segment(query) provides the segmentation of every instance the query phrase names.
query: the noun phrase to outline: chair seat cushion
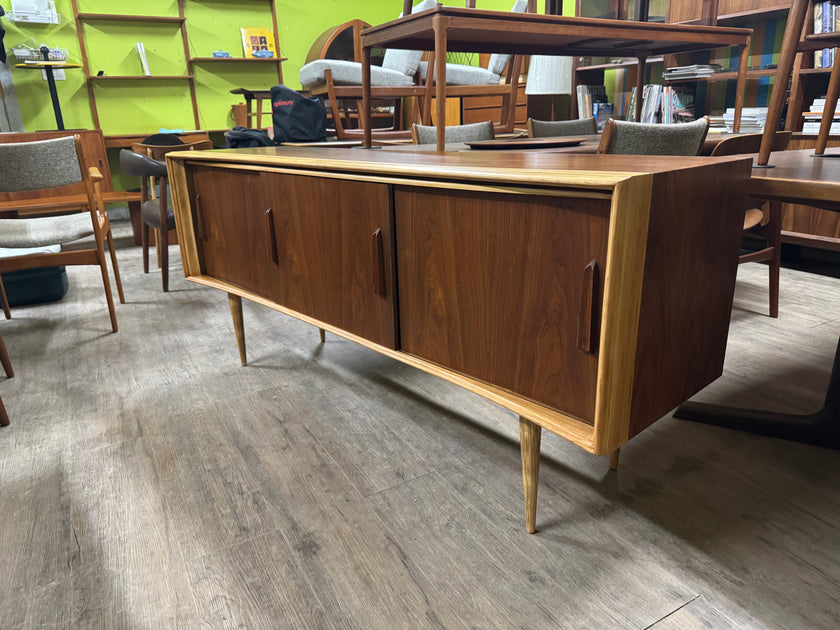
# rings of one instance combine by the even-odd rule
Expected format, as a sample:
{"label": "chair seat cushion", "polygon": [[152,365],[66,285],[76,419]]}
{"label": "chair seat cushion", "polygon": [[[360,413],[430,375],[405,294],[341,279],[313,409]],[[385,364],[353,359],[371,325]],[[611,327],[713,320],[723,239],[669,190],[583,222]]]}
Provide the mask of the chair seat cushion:
{"label": "chair seat cushion", "polygon": [[31,248],[49,245],[68,243],[94,234],[90,212],[84,212],[69,215],[21,219],[8,219],[0,220],[0,247],[11,248]]}
{"label": "chair seat cushion", "polygon": [[[485,68],[473,66],[446,63],[446,85],[461,86],[490,85],[500,84],[500,75],[496,74]],[[428,62],[424,61],[420,63],[419,70],[421,78],[425,81],[428,70]]]}
{"label": "chair seat cushion", "polygon": [[[313,61],[300,68],[299,81],[304,88],[312,88],[326,84],[324,73],[327,69],[332,71],[333,80],[336,85],[361,85],[362,79],[361,64],[357,62],[338,60],[323,59]],[[411,77],[398,71],[371,65],[371,82],[373,86],[388,87],[410,86],[415,84]]]}
{"label": "chair seat cushion", "polygon": [[[161,225],[160,218],[160,204],[159,199],[152,199],[143,203],[141,207],[141,215],[144,222],[155,229],[160,229]],[[171,201],[171,197],[167,197],[167,229],[173,229],[175,226],[174,211]]]}

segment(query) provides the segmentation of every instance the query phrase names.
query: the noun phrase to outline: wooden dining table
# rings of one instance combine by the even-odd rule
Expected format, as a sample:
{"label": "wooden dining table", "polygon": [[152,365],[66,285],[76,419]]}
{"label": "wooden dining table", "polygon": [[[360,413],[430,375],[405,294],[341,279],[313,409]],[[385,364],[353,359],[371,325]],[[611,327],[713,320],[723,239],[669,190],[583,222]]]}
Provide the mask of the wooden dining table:
{"label": "wooden dining table", "polygon": [[[810,414],[793,414],[770,411],[736,408],[689,401],[678,408],[676,417],[840,450],[840,340],[836,352],[823,407]],[[805,205],[840,212],[840,160],[814,156],[813,149],[772,153],[770,161],[771,168],[754,167],[751,174],[749,193],[751,197]]]}

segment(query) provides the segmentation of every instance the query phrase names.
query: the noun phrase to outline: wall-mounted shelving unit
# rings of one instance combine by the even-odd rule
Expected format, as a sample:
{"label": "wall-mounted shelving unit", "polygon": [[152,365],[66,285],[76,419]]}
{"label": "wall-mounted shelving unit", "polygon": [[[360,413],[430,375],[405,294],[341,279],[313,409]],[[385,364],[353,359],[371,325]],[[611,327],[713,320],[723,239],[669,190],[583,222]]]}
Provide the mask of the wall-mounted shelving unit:
{"label": "wall-mounted shelving unit", "polygon": [[[280,53],[275,0],[248,0],[232,9],[226,0],[177,0],[177,15],[120,14],[79,10],[80,0],[71,0],[93,123],[96,128],[111,128],[114,120],[132,116],[130,112],[118,112],[117,107],[133,108],[138,114],[144,100],[171,99],[180,104],[170,110],[170,118],[152,127],[149,123],[138,123],[137,133],[150,133],[160,126],[218,131],[229,128],[228,114],[231,98],[205,86],[201,79],[208,76],[229,75],[232,86],[237,79],[258,82],[259,87],[283,82],[282,63],[286,58],[251,59],[243,57],[212,57],[209,50],[196,50],[191,46],[189,27],[200,28],[202,13],[216,15],[215,22],[223,22],[227,30],[223,45],[230,47],[233,56],[240,50],[239,26],[255,26],[249,23],[233,26],[243,6],[248,5],[252,10],[244,13],[246,19],[271,27],[276,51]],[[134,54],[113,54],[116,50],[125,52],[127,38],[131,43],[149,38],[157,44],[151,70],[161,72],[147,76],[141,73],[138,58],[135,73],[130,72]],[[118,86],[125,91],[119,103],[115,102],[112,86]],[[86,32],[88,28],[98,30],[97,44],[90,42]],[[102,33],[111,38],[114,51],[104,50]],[[263,6],[260,17],[255,19],[255,9]],[[146,45],[147,52],[152,53],[151,47]],[[126,126],[122,120],[121,133]],[[175,28],[177,35],[168,30]]]}

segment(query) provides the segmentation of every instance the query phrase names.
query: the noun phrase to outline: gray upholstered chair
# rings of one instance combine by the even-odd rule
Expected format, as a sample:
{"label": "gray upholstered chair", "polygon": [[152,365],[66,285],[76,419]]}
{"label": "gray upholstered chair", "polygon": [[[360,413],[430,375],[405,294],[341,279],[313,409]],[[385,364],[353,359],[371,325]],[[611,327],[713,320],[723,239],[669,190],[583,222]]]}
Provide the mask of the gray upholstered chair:
{"label": "gray upholstered chair", "polygon": [[594,117],[589,118],[558,121],[545,121],[528,118],[526,124],[528,137],[536,138],[543,137],[555,137],[585,135],[597,134],[597,123]]}
{"label": "gray upholstered chair", "polygon": [[[107,239],[120,301],[125,303],[108,216],[104,211],[98,182],[104,177],[95,167],[83,168],[84,160],[79,136],[69,136],[61,138],[23,143],[0,144],[0,192],[40,191],[45,198],[49,196],[49,189],[75,183],[84,183],[86,198],[82,212],[47,217],[0,219],[0,247],[20,250],[22,254],[0,258],[0,273],[58,265],[96,265],[100,267],[113,332],[118,329],[104,249],[104,244]],[[49,245],[67,245],[93,236],[93,246],[83,249],[31,253],[24,251]],[[11,317],[4,290],[0,294],[6,318]]]}
{"label": "gray upholstered chair", "polygon": [[159,262],[161,269],[163,291],[168,292],[168,262],[169,230],[175,228],[174,210],[167,182],[167,170],[164,158],[165,154],[171,151],[212,149],[212,142],[207,140],[185,143],[161,145],[147,143],[148,137],[144,143],[134,143],[132,150],[122,149],[120,153],[120,165],[127,175],[141,177],[141,241],[144,273],[149,273],[149,227],[155,229],[158,235],[159,253]]}
{"label": "gray upholstered chair", "polygon": [[[343,99],[352,100],[361,99],[362,67],[361,62],[329,59],[319,59],[304,65],[299,72],[300,85],[315,95],[327,95],[329,102],[329,110],[332,116],[337,136],[341,138],[347,137],[342,121],[342,112],[338,102]],[[422,88],[415,80],[423,51],[392,49],[387,49],[381,66],[371,66],[371,85],[373,98],[399,99],[403,96],[423,96]],[[423,0],[412,8],[412,14],[437,7],[437,0]],[[376,93],[378,89],[396,90],[397,96],[390,93],[386,95]]]}
{"label": "gray upholstered chair", "polygon": [[[487,68],[462,64],[446,63],[446,86],[471,86],[498,85],[501,80],[501,76],[513,57],[509,54],[503,54],[495,53],[490,55]],[[509,12],[526,13],[528,6],[528,0],[516,0]],[[426,80],[428,69],[428,63],[420,60],[419,73],[422,80]]]}
{"label": "gray upholstered chair", "polygon": [[601,154],[653,155],[665,155],[686,156],[697,155],[702,147],[709,127],[709,117],[703,117],[690,123],[668,125],[628,122],[609,119],[605,125],[597,152]]}
{"label": "gray upholstered chair", "polygon": [[[495,135],[493,122],[489,121],[464,125],[448,126],[445,129],[445,138],[446,142],[468,142],[494,139]],[[436,144],[437,131],[435,126],[431,126],[412,124],[412,141],[416,144]]]}

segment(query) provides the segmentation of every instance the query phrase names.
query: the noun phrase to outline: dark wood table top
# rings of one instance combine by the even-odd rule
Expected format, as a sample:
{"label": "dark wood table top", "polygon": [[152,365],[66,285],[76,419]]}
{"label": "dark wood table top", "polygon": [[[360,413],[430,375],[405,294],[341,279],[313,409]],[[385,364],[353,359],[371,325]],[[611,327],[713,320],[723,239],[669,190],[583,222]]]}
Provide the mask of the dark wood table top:
{"label": "dark wood table top", "polygon": [[435,47],[434,22],[441,19],[446,30],[447,50],[455,52],[495,52],[519,54],[561,54],[568,55],[640,57],[704,50],[721,46],[745,45],[752,33],[751,29],[741,28],[643,22],[471,9],[438,5],[434,8],[365,29],[361,33],[363,47],[381,46],[432,51]]}
{"label": "dark wood table top", "polygon": [[[813,149],[786,151],[772,153],[769,162],[774,168],[753,168],[750,183],[750,195],[757,197],[813,206],[829,210],[840,211],[840,157],[814,157]],[[833,154],[829,149],[828,154]]]}

